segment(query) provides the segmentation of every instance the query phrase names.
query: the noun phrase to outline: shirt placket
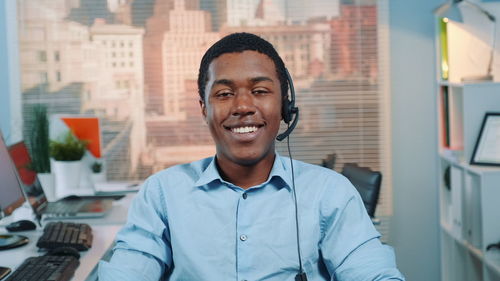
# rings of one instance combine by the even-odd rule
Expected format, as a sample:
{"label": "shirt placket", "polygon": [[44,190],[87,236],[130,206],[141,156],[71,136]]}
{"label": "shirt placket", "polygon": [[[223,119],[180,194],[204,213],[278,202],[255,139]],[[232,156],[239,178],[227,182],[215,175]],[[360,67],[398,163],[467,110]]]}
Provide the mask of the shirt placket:
{"label": "shirt placket", "polygon": [[247,191],[243,191],[241,195],[238,200],[237,209],[236,239],[237,251],[236,256],[237,264],[236,262],[237,280],[240,281],[250,281],[249,277],[250,273],[251,263],[251,239],[253,239],[250,233],[250,227],[251,223],[249,215],[250,201],[250,197]]}

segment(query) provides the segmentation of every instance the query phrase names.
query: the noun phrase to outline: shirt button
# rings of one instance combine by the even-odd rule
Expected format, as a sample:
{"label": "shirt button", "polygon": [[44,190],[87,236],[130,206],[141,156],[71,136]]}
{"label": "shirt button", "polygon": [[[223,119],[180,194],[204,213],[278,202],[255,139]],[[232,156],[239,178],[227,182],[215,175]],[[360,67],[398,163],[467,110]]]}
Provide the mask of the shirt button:
{"label": "shirt button", "polygon": [[[247,199],[247,195],[248,197],[247,193],[243,193],[243,196],[242,194],[243,199]],[[244,279],[243,281],[245,281]]]}
{"label": "shirt button", "polygon": [[247,236],[243,234],[243,235],[240,236],[240,240],[242,241],[246,241],[247,240]]}

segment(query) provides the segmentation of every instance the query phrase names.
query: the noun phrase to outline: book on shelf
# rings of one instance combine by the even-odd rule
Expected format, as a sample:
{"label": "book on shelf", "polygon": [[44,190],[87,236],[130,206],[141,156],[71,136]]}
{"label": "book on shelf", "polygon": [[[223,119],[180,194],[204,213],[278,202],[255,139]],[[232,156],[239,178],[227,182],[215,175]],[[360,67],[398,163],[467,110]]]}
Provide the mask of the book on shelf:
{"label": "book on shelf", "polygon": [[442,86],[440,91],[441,97],[441,126],[442,138],[443,144],[442,142],[443,147],[448,148],[450,148],[450,134],[449,113],[449,98],[448,87],[446,86]]}
{"label": "book on shelf", "polygon": [[458,239],[462,239],[463,235],[463,227],[462,229],[463,218],[462,214],[463,210],[462,206],[463,200],[462,196],[463,188],[463,184],[462,180],[463,174],[463,170],[455,166],[451,166],[451,171],[450,169],[451,177],[451,204],[452,210],[451,214],[452,218],[452,232],[454,236]]}
{"label": "book on shelf", "polygon": [[472,245],[476,248],[480,249],[482,248],[481,235],[481,217],[480,194],[480,182],[479,176],[468,173],[465,174],[464,189],[464,208],[463,212],[464,218],[463,225],[464,223],[464,238]]}

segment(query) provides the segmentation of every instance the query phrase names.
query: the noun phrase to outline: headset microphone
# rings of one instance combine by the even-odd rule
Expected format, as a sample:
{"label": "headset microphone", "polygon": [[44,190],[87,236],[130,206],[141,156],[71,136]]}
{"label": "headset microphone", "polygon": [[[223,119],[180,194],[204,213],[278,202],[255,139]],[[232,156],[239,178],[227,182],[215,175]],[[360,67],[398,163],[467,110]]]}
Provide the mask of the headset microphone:
{"label": "headset microphone", "polygon": [[[295,128],[298,122],[299,118],[299,109],[295,105],[295,93],[292,79],[287,69],[285,69],[290,90],[291,99],[289,101],[288,98],[283,100],[282,107],[282,117],[284,122],[289,125],[286,131],[276,137],[277,141],[281,141],[288,137]],[[291,120],[293,123],[290,124]],[[292,120],[293,117],[293,121]]]}
{"label": "headset microphone", "polygon": [[297,199],[295,187],[295,182],[293,165],[293,161],[290,148],[289,136],[296,126],[299,119],[299,109],[295,105],[295,93],[293,83],[290,75],[287,69],[285,68],[286,73],[291,95],[291,99],[289,101],[287,98],[283,100],[282,107],[282,116],[283,120],[288,126],[287,130],[281,134],[279,134],[276,138],[279,142],[287,138],[287,145],[288,151],[290,158],[291,172],[292,176],[292,185],[293,195],[295,210],[296,236],[297,240],[297,247],[299,266],[299,271],[295,277],[295,281],[307,281],[307,276],[303,269],[301,254],[300,242],[299,227]]}

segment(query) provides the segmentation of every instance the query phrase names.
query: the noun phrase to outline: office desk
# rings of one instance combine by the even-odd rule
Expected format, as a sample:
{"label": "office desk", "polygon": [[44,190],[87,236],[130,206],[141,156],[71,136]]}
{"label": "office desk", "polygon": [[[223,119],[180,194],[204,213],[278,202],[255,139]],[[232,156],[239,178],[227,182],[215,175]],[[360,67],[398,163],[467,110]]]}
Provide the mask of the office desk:
{"label": "office desk", "polygon": [[123,199],[113,201],[112,207],[108,213],[104,217],[100,218],[86,218],[76,219],[54,218],[42,218],[42,224],[52,221],[74,221],[80,223],[86,223],[92,226],[97,225],[124,225],[126,221],[129,207],[136,193],[129,193]]}
{"label": "office desk", "polygon": [[[114,202],[111,211],[105,217],[96,219],[79,219],[67,220],[61,219],[61,221],[73,221],[79,223],[87,223],[92,226],[93,234],[93,240],[92,247],[87,251],[80,252],[81,256],[79,265],[71,281],[92,281],[97,280],[97,263],[104,257],[109,256],[116,235],[126,221],[127,211],[130,204],[135,194],[130,194],[120,200]],[[27,258],[33,256],[39,256],[45,254],[36,247],[36,242],[43,232],[43,228],[38,228],[34,231],[21,232],[15,233],[26,236],[31,240],[28,244],[18,248],[0,251],[0,266],[5,266],[10,268],[14,271]],[[0,233],[7,233],[4,228],[0,227]],[[52,220],[44,220],[45,223]]]}

